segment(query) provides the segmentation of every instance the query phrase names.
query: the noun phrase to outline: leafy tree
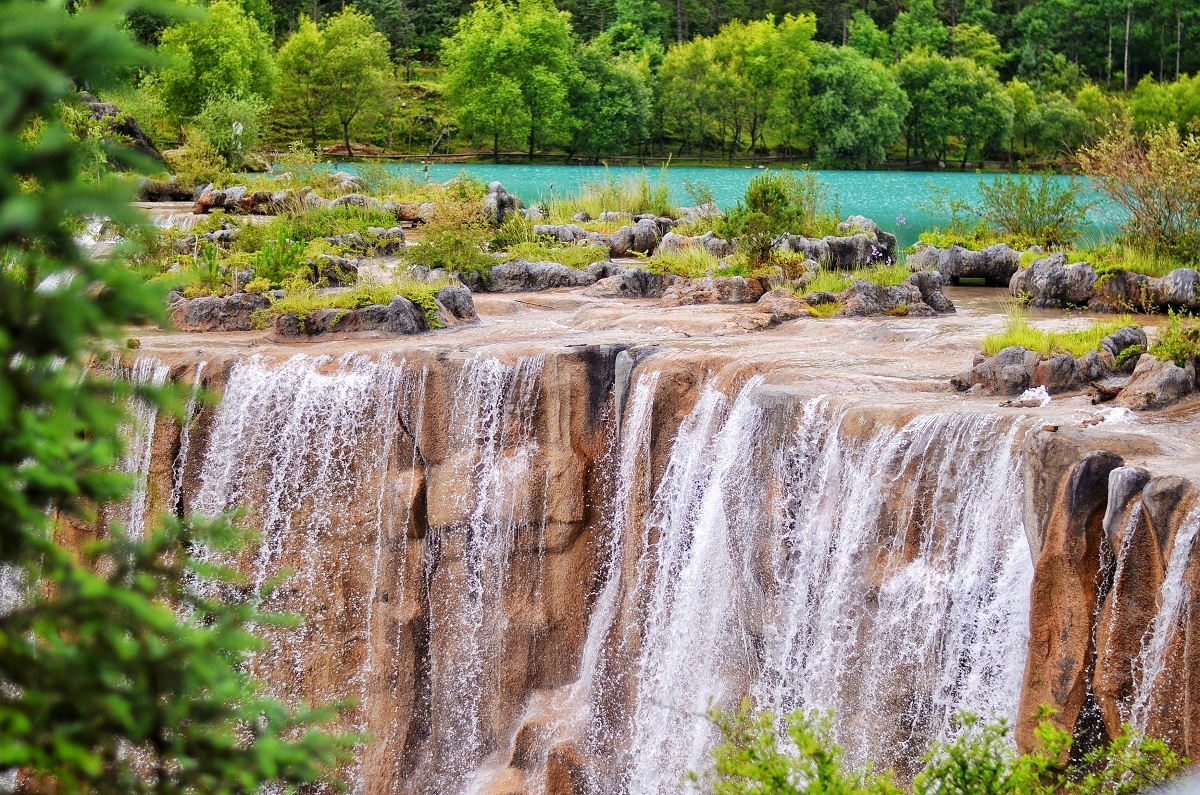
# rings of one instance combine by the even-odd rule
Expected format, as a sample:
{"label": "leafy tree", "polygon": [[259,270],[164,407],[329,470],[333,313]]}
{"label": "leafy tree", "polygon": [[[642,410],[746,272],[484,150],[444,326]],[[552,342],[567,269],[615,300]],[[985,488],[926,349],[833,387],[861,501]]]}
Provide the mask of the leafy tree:
{"label": "leafy tree", "polygon": [[648,85],[649,69],[629,56],[615,57],[602,45],[594,43],[580,47],[577,56],[580,78],[572,88],[570,98],[573,131],[571,150],[583,153],[593,159],[630,150],[645,138],[650,122],[651,97]]}
{"label": "leafy tree", "polygon": [[615,0],[615,20],[606,32],[608,40],[614,45],[613,49],[619,52],[641,52],[648,47],[660,47],[667,30],[668,18],[664,8],[655,0]]}
{"label": "leafy tree", "polygon": [[208,101],[196,118],[196,128],[224,159],[229,168],[239,169],[242,165],[245,154],[257,150],[261,137],[261,120],[265,107],[255,94],[248,99],[238,99],[227,97],[217,97]]}
{"label": "leafy tree", "polygon": [[1051,154],[1065,154],[1075,151],[1083,144],[1088,126],[1086,117],[1069,98],[1059,92],[1053,92],[1044,96],[1038,107],[1037,119],[1038,123],[1034,131],[1035,142],[1040,151]]}
{"label": "leafy tree", "polygon": [[823,164],[864,168],[879,164],[885,159],[887,146],[898,138],[910,104],[890,71],[885,67],[850,48],[818,44],[814,47],[809,78],[811,97],[806,124],[816,144],[817,161]]}
{"label": "leafy tree", "polygon": [[775,241],[780,235],[791,233],[813,235],[819,232],[821,226],[830,226],[833,220],[828,214],[829,192],[822,187],[813,174],[775,173],[767,171],[751,179],[743,199],[718,225],[717,234],[730,239],[737,238],[739,247],[747,256],[753,268],[769,262],[773,258]]}
{"label": "leafy tree", "polygon": [[203,16],[174,25],[161,32],[160,52],[171,59],[159,76],[159,86],[167,109],[178,125],[196,116],[209,100],[224,96],[247,99],[252,95],[268,101],[275,95],[276,71],[269,38],[240,4],[226,0],[215,0]]}
{"label": "leafy tree", "polygon": [[1129,109],[1137,130],[1143,134],[1153,128],[1173,124],[1180,133],[1185,133],[1200,117],[1200,74],[1192,77],[1184,75],[1174,82],[1160,83],[1151,75],[1147,75],[1140,80],[1132,94]]}
{"label": "leafy tree", "polygon": [[374,29],[371,16],[352,7],[325,19],[320,26],[302,18],[299,30],[291,36],[280,50],[278,60],[283,80],[283,89],[278,109],[283,114],[302,118],[308,131],[311,145],[316,148],[320,132],[329,124],[338,125],[348,155],[353,155],[350,139],[350,129],[384,99],[390,75],[387,39]]}
{"label": "leafy tree", "polygon": [[1012,236],[1029,240],[1045,247],[1055,247],[1069,244],[1077,238],[1087,218],[1088,203],[1084,200],[1082,185],[1074,179],[1064,182],[1049,174],[1031,175],[1022,173],[1018,175],[1000,175],[990,182],[981,179],[978,186],[980,201],[974,212],[986,222]]}
{"label": "leafy tree", "polygon": [[1007,62],[1008,57],[1002,50],[1000,43],[996,37],[987,31],[975,25],[967,23],[961,23],[950,30],[950,47],[952,55],[968,58],[982,67],[998,70]]}
{"label": "leafy tree", "polygon": [[286,116],[300,120],[309,133],[309,142],[313,150],[317,148],[319,138],[328,118],[328,95],[332,89],[326,80],[323,71],[324,64],[325,40],[317,24],[302,16],[298,30],[289,37],[278,53],[277,61],[282,77],[282,87],[278,108]]}
{"label": "leafy tree", "polygon": [[[345,757],[345,743],[311,728],[331,713],[291,710],[266,696],[238,663],[243,655],[260,647],[249,627],[276,619],[258,614],[249,603],[226,603],[207,594],[245,587],[235,576],[192,557],[192,548],[228,549],[236,535],[227,520],[208,524],[172,521],[141,539],[130,539],[116,526],[102,540],[68,550],[55,542],[55,533],[70,527],[95,527],[97,507],[128,498],[131,479],[116,472],[125,402],[132,392],[168,411],[175,404],[170,391],[137,388],[111,375],[111,343],[132,320],[164,317],[163,287],[148,284],[119,257],[90,260],[71,236],[84,216],[107,217],[136,229],[148,224],[130,205],[132,183],[109,176],[87,177],[80,169],[86,148],[65,132],[53,108],[57,102],[74,102],[74,82],[102,91],[114,77],[145,66],[147,56],[119,29],[122,18],[135,4],[94,3],[67,15],[59,3],[0,0],[0,259],[0,413],[0,561],[19,596],[0,616],[0,768],[17,769],[30,789],[69,795],[97,793],[251,793],[315,782]],[[134,162],[115,149],[110,157]]]}
{"label": "leafy tree", "polygon": [[1031,87],[1019,79],[1014,77],[1006,84],[1005,88],[1014,110],[1012,131],[1010,135],[1010,153],[1015,154],[1015,143],[1018,138],[1028,147],[1030,132],[1035,129],[1038,123],[1037,110],[1037,98]]}
{"label": "leafy tree", "polygon": [[325,47],[320,74],[329,91],[328,95],[330,112],[340,127],[347,155],[352,156],[350,129],[364,114],[383,99],[390,73],[387,39],[374,29],[371,16],[350,7],[340,13],[326,19],[321,26]]}
{"label": "leafy tree", "polygon": [[868,15],[863,11],[859,10],[854,13],[849,23],[847,45],[857,50],[868,57],[885,62],[891,61],[893,54],[890,39],[886,32],[879,29],[873,18]]}
{"label": "leafy tree", "polygon": [[938,16],[932,0],[913,0],[910,9],[898,15],[893,25],[892,40],[899,57],[921,47],[931,52],[940,52],[946,45],[949,39],[949,32]]}
{"label": "leafy tree", "polygon": [[522,0],[515,6],[497,0],[477,3],[460,21],[454,35],[445,41],[442,56],[446,69],[447,98],[466,131],[493,139],[493,153],[498,156],[500,143],[507,134],[525,133],[530,157],[538,146],[566,129],[569,121],[568,87],[577,80],[578,68],[573,56],[576,44],[566,13],[557,11],[549,0]]}
{"label": "leafy tree", "polygon": [[658,73],[659,97],[658,105],[666,133],[672,138],[680,142],[680,150],[692,144],[698,145],[702,159],[722,100],[712,89],[712,83],[717,74],[714,63],[712,41],[702,36],[691,41],[671,46],[667,51]]}

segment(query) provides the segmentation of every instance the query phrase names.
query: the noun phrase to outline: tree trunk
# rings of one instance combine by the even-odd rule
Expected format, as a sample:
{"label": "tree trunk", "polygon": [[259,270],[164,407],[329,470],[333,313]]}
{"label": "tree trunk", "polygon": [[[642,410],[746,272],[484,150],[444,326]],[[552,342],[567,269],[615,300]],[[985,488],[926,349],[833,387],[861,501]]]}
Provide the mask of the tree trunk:
{"label": "tree trunk", "polygon": [[343,131],[343,139],[346,149],[347,157],[352,157],[352,151],[348,131],[350,121],[346,121],[342,123]]}
{"label": "tree trunk", "polygon": [[318,23],[318,0],[313,0],[312,7],[312,20],[314,24]]}
{"label": "tree trunk", "polygon": [[682,44],[683,42],[683,29],[682,6],[682,0],[676,0],[677,32],[677,43]]}
{"label": "tree trunk", "polygon": [[493,156],[494,162],[498,163],[499,157],[499,138],[498,131],[494,133],[493,142]]}
{"label": "tree trunk", "polygon": [[1180,77],[1181,38],[1182,31],[1181,12],[1177,6],[1176,13],[1177,30],[1176,49],[1175,80],[1178,81]]}
{"label": "tree trunk", "polygon": [[1111,90],[1113,54],[1113,25],[1110,18],[1108,26],[1108,44],[1106,81]]}
{"label": "tree trunk", "polygon": [[1127,12],[1125,32],[1124,53],[1124,73],[1123,78],[1125,91],[1129,91],[1129,51],[1132,11],[1132,0],[1128,0],[1127,5]]}

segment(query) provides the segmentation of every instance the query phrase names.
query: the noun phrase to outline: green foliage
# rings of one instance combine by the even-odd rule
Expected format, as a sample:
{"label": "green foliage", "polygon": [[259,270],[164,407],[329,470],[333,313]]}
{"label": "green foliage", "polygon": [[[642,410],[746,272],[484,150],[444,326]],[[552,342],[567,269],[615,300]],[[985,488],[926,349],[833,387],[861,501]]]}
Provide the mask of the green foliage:
{"label": "green foliage", "polygon": [[266,281],[272,286],[279,286],[290,279],[296,271],[303,267],[305,263],[304,257],[305,251],[303,243],[287,239],[284,229],[280,229],[276,238],[269,241],[254,257],[253,268],[255,277]]}
{"label": "green foliage", "polygon": [[460,19],[455,32],[443,45],[442,60],[446,67],[447,98],[465,132],[489,141],[497,157],[503,142],[523,136],[531,156],[541,144],[555,139],[566,127],[569,116],[568,87],[579,80],[579,68],[572,55],[576,46],[568,15],[557,10],[550,0],[521,0],[516,4],[478,2]]}
{"label": "green foliage", "polygon": [[813,65],[809,73],[811,95],[807,118],[807,131],[816,143],[817,162],[826,166],[865,168],[879,164],[885,159],[887,146],[899,137],[910,103],[889,69],[850,48],[838,48],[819,44],[814,48]]}
{"label": "green foliage", "polygon": [[172,119],[179,125],[196,117],[209,101],[222,97],[249,99],[253,94],[261,100],[269,100],[275,93],[276,70],[269,37],[243,9],[240,3],[223,0],[214,0],[203,16],[174,25],[162,31],[159,51],[169,59],[168,64],[159,74],[158,85],[164,103]]}
{"label": "green foliage", "polygon": [[906,146],[925,159],[946,160],[952,139],[962,146],[962,163],[964,167],[973,151],[980,155],[986,146],[996,147],[1007,138],[1012,128],[1014,112],[1013,102],[991,69],[966,58],[947,59],[919,47],[899,63],[896,72],[899,84],[907,95],[910,105],[906,119]]}
{"label": "green foliage", "polygon": [[644,140],[649,131],[651,106],[650,71],[647,64],[628,55],[616,57],[599,42],[579,47],[576,57],[580,77],[571,85],[568,100],[572,112],[570,121],[571,135],[570,149],[594,160],[606,155],[618,154],[633,149]]}
{"label": "green foliage", "polygon": [[561,244],[542,242],[524,242],[509,246],[500,261],[509,261],[519,258],[534,262],[542,261],[559,263],[575,269],[582,269],[596,262],[607,260],[609,256],[608,248],[604,246],[581,244]]}
{"label": "green foliage", "polygon": [[329,294],[320,293],[314,285],[298,282],[290,285],[285,297],[272,300],[271,306],[256,319],[264,325],[272,318],[287,314],[295,314],[305,318],[318,309],[355,309],[375,305],[386,305],[396,296],[404,297],[423,310],[428,329],[442,328],[435,299],[437,291],[450,284],[449,280],[429,282],[402,278],[380,283],[360,279],[350,290]]}
{"label": "green foliage", "polygon": [[1172,256],[1127,243],[1118,241],[1070,251],[1066,254],[1068,263],[1077,262],[1089,262],[1102,280],[1107,275],[1123,270],[1154,277],[1161,277],[1178,268],[1185,267],[1187,263]]}
{"label": "green foliage", "polygon": [[592,218],[598,218],[603,212],[614,212],[634,214],[651,213],[657,216],[673,216],[676,212],[670,200],[670,188],[666,178],[668,166],[664,166],[654,181],[646,171],[636,174],[622,174],[619,179],[606,170],[603,178],[582,182],[577,192],[545,202],[549,221],[559,223],[570,222],[571,217],[581,211],[587,211]]}
{"label": "green foliage", "polygon": [[1172,361],[1182,368],[1189,359],[1200,357],[1200,325],[1190,322],[1185,324],[1183,314],[1169,310],[1167,323],[1159,328],[1154,342],[1147,351],[1162,361]]}
{"label": "green foliage", "polygon": [[862,10],[857,10],[853,15],[848,26],[848,36],[847,45],[857,50],[866,56],[878,61],[890,61],[892,56],[892,49],[890,38],[887,33],[879,28],[872,17]]}
{"label": "green foliage", "polygon": [[[989,723],[970,713],[955,716],[955,738],[935,744],[925,756],[924,767],[912,782],[913,795],[1112,795],[1131,795],[1149,790],[1180,775],[1186,765],[1160,741],[1144,737],[1128,726],[1109,744],[1089,752],[1073,770],[1064,763],[1073,741],[1069,733],[1055,727],[1044,708],[1034,733],[1037,745],[1024,755],[1014,750],[1009,724],[1003,719]],[[797,711],[787,716],[781,725],[770,712],[753,713],[746,700],[737,711],[729,713],[714,709],[708,714],[722,736],[712,752],[713,767],[705,774],[688,773],[687,780],[713,795],[899,795],[902,791],[892,781],[891,771],[879,773],[869,766],[860,770],[847,769],[841,750],[831,739],[832,715]],[[831,305],[811,308],[824,316]]]}
{"label": "green foliage", "polygon": [[1148,72],[1139,82],[1132,94],[1129,109],[1136,131],[1145,134],[1154,129],[1173,124],[1180,135],[1189,133],[1189,126],[1200,117],[1200,73],[1190,77],[1184,74],[1175,82],[1159,82]]}
{"label": "green foliage", "polygon": [[[302,244],[315,239],[357,232],[365,236],[368,226],[387,228],[395,225],[395,215],[387,211],[369,209],[351,205],[343,205],[335,208],[318,208],[278,215],[268,223],[258,227],[254,235],[247,235],[248,239],[261,239],[264,246],[268,240],[288,239]],[[239,245],[244,242],[239,238]],[[248,226],[243,235],[248,231]]]}
{"label": "green foliage", "polygon": [[1066,352],[1078,357],[1086,355],[1089,351],[1098,350],[1103,339],[1122,328],[1136,325],[1130,316],[1123,315],[1111,320],[1093,321],[1083,328],[1065,331],[1048,330],[1036,327],[1031,323],[1028,315],[1019,304],[1013,303],[1006,307],[1006,325],[1004,330],[987,335],[982,342],[982,351],[990,356],[1009,346],[1019,346],[1035,352],[1044,358],[1054,354]]}
{"label": "green foliage", "polygon": [[195,187],[211,183],[221,188],[229,184],[232,178],[226,160],[200,131],[193,129],[184,146],[168,155],[166,161],[178,180],[182,185]]}
{"label": "green foliage", "polygon": [[[173,520],[141,539],[129,539],[116,527],[101,541],[68,551],[53,541],[54,522],[95,524],[95,506],[117,504],[130,495],[131,479],[116,472],[127,397],[134,393],[167,412],[178,406],[171,389],[140,388],[114,375],[111,344],[125,339],[121,327],[147,318],[164,321],[164,287],[146,283],[118,257],[90,260],[72,240],[71,229],[85,216],[106,217],[131,228],[148,222],[129,206],[132,184],[107,175],[90,180],[81,174],[81,149],[53,113],[53,103],[69,98],[75,81],[103,91],[114,77],[145,65],[146,57],[122,32],[123,15],[137,4],[91,3],[68,15],[58,3],[0,0],[0,260],[0,443],[0,559],[24,586],[20,601],[0,615],[0,725],[0,767],[17,768],[31,789],[61,793],[249,793],[325,780],[345,757],[346,742],[312,729],[333,716],[331,712],[290,709],[267,697],[241,666],[242,655],[261,648],[249,628],[279,619],[257,613],[250,602],[227,602],[208,595],[241,584],[233,574],[192,557],[192,548],[232,551],[238,538],[228,521],[182,524]],[[23,134],[36,120],[42,127],[35,138]]]}
{"label": "green foliage", "polygon": [[1006,234],[1029,239],[1045,247],[1061,246],[1069,243],[1079,236],[1082,225],[1086,222],[1088,206],[1083,197],[1083,187],[1075,178],[1063,183],[1047,174],[1035,175],[1022,173],[1017,175],[999,175],[991,182],[981,179],[978,186],[980,200],[977,212],[982,219]]}
{"label": "green foliage", "polygon": [[261,118],[266,106],[258,96],[253,94],[246,98],[234,98],[226,96],[213,97],[207,101],[195,119],[195,127],[207,142],[222,157],[230,169],[237,170],[243,166],[244,157],[258,149],[261,139]]}
{"label": "green foliage", "polygon": [[347,154],[353,155],[350,131],[377,107],[384,97],[390,80],[389,44],[386,38],[374,29],[371,16],[351,7],[323,20],[320,26],[302,17],[297,31],[290,36],[278,53],[278,66],[283,79],[278,111],[299,120],[309,133],[311,147],[316,150],[320,136],[326,126],[333,125],[339,129]]}
{"label": "green foliage", "polygon": [[669,273],[688,278],[699,278],[715,274],[720,267],[720,260],[705,248],[698,246],[688,246],[672,252],[657,252],[644,264],[648,271],[657,274]]}
{"label": "green foliage", "polygon": [[480,274],[486,281],[496,260],[485,252],[485,247],[492,234],[491,226],[478,205],[442,202],[437,205],[432,221],[425,225],[420,243],[406,252],[406,259],[432,269],[443,269],[450,273],[469,274]]}
{"label": "green foliage", "polygon": [[893,26],[893,39],[897,52],[902,55],[921,49],[931,53],[941,52],[949,40],[949,32],[938,16],[937,11],[932,0],[913,0],[908,11],[901,12],[897,17]]}
{"label": "green foliage", "polygon": [[1200,136],[1192,132],[1182,136],[1174,126],[1155,128],[1143,138],[1136,134],[1129,119],[1125,118],[1118,121],[1104,138],[1080,153],[1079,159],[1084,170],[1100,190],[1107,194],[1121,215],[1113,219],[1120,224],[1128,239],[1142,243],[1154,250],[1184,259],[1200,259]]}
{"label": "green foliage", "polygon": [[892,264],[880,263],[851,271],[823,268],[817,271],[804,287],[803,292],[808,293],[817,292],[840,293],[848,289],[855,280],[862,279],[884,287],[896,286],[905,282],[911,274],[905,264],[901,262]]}
{"label": "green foliage", "polygon": [[816,234],[823,221],[827,227],[829,218],[826,209],[828,194],[813,174],[777,173],[768,171],[751,179],[743,200],[718,223],[716,230],[717,234],[728,239],[737,238],[739,249],[748,256],[753,267],[762,265],[770,259],[776,238],[785,233]]}

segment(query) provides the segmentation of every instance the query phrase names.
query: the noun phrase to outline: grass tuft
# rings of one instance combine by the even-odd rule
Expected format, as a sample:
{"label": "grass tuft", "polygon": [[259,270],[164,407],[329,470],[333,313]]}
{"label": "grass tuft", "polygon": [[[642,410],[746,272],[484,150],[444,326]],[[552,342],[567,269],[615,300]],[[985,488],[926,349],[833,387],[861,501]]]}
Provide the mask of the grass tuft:
{"label": "grass tuft", "polygon": [[288,314],[296,314],[303,318],[320,309],[355,309],[373,305],[386,305],[396,296],[403,296],[423,310],[429,329],[441,328],[435,297],[437,291],[452,283],[449,279],[431,282],[401,278],[386,282],[374,282],[362,279],[351,289],[335,293],[321,293],[312,285],[293,284],[283,298],[273,300],[270,307],[256,314],[257,324],[265,327],[273,318]]}
{"label": "grass tuft", "polygon": [[849,288],[855,280],[863,279],[883,287],[892,287],[903,283],[910,275],[906,264],[899,262],[890,265],[882,263],[860,269],[845,271],[834,269],[824,269],[817,271],[814,277],[802,290],[806,293],[817,292],[840,293]]}
{"label": "grass tuft", "polygon": [[543,261],[559,263],[575,269],[583,269],[594,263],[610,259],[607,247],[597,245],[553,244],[540,241],[528,241],[510,246],[500,260],[506,262],[519,258],[535,262]]}
{"label": "grass tuft", "polygon": [[985,355],[991,356],[1008,347],[1019,346],[1037,353],[1043,357],[1065,352],[1078,357],[1086,355],[1089,351],[1099,349],[1102,339],[1124,327],[1137,325],[1129,315],[1122,315],[1112,320],[1094,321],[1087,328],[1065,331],[1046,330],[1033,326],[1027,314],[1020,305],[1014,302],[1006,306],[1006,328],[1002,331],[987,335],[982,342],[982,350]]}

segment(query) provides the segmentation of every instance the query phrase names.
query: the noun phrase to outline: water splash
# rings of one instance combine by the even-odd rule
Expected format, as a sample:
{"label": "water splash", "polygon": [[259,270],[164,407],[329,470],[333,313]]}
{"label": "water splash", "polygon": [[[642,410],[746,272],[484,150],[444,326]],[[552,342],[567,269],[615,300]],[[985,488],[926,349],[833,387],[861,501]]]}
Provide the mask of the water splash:
{"label": "water splash", "polygon": [[1166,653],[1171,639],[1175,636],[1183,607],[1192,601],[1191,588],[1183,581],[1200,525],[1200,503],[1192,508],[1177,532],[1160,592],[1159,606],[1156,615],[1143,640],[1142,649],[1135,664],[1135,671],[1140,671],[1130,712],[1130,721],[1137,731],[1145,733],[1150,721],[1156,684],[1166,668]]}
{"label": "water splash", "polygon": [[182,511],[184,475],[191,449],[191,431],[199,402],[199,396],[202,384],[203,374],[208,362],[202,361],[197,364],[191,391],[185,409],[184,418],[180,428],[179,447],[172,468],[172,488],[169,505],[170,510],[178,514]]}
{"label": "water splash", "polygon": [[714,738],[712,727],[702,716],[710,703],[730,707],[749,691],[755,705],[781,714],[794,709],[835,709],[834,733],[851,762],[912,767],[933,740],[946,737],[957,710],[1015,718],[1028,635],[1028,604],[1032,567],[1022,522],[1020,465],[1015,453],[1018,423],[984,415],[932,415],[866,433],[848,426],[848,414],[816,399],[803,406],[794,436],[780,444],[753,396],[758,379],[749,381],[733,402],[708,387],[679,431],[647,525],[638,576],[645,612],[626,775],[630,793],[674,791],[687,769],[702,769]]}
{"label": "water splash", "polygon": [[[118,466],[119,471],[134,477],[134,488],[129,499],[119,512],[119,518],[127,535],[136,540],[144,535],[148,498],[148,480],[158,408],[154,403],[135,395],[129,399],[128,411],[129,419],[121,430],[127,442],[126,450]],[[170,368],[154,357],[141,357],[135,361],[128,377],[135,386],[160,388],[165,384]]]}

